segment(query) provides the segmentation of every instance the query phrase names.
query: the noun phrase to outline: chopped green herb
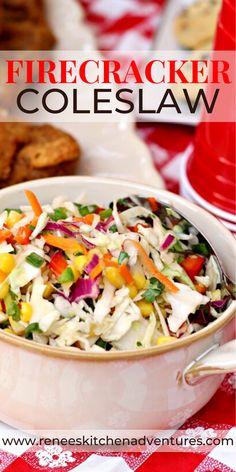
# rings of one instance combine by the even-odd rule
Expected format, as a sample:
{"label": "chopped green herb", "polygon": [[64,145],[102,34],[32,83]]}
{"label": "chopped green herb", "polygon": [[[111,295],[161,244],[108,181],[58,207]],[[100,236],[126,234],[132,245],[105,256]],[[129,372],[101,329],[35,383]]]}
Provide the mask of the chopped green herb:
{"label": "chopped green herb", "polygon": [[114,223],[114,225],[112,225],[109,229],[110,232],[114,233],[118,231],[117,227]]}
{"label": "chopped green herb", "polygon": [[183,248],[180,242],[181,241],[176,241],[175,244],[172,245],[170,249],[171,252],[175,252],[176,253],[181,252],[179,253],[183,252]]}
{"label": "chopped green herb", "polygon": [[34,225],[29,225],[29,229],[32,231],[34,231],[35,227]]}
{"label": "chopped green herb", "polygon": [[10,208],[5,208],[4,212],[5,210],[8,214],[8,216],[10,212],[13,211],[18,212],[16,213],[22,214],[22,211],[20,209]]}
{"label": "chopped green herb", "polygon": [[138,347],[142,347],[142,343],[139,341],[137,341],[136,346]]}
{"label": "chopped green herb", "polygon": [[80,204],[76,204],[75,202],[75,204],[77,207],[79,211],[81,216],[83,217],[89,214],[95,213],[95,212],[98,207],[97,205],[93,205],[83,206]]}
{"label": "chopped green herb", "polygon": [[69,267],[67,267],[62,273],[59,277],[58,280],[61,284],[72,282],[74,281],[74,274],[71,268]]}
{"label": "chopped green herb", "polygon": [[100,347],[107,351],[109,351],[112,347],[112,345],[108,342],[103,341],[102,338],[99,338],[95,344]]}
{"label": "chopped green herb", "polygon": [[112,209],[108,208],[110,209],[103,210],[99,213],[99,217],[100,216],[102,220],[104,220],[111,216],[112,214]]}
{"label": "chopped green herb", "polygon": [[78,252],[73,255],[78,256],[84,255],[84,253],[80,252]]}
{"label": "chopped green herb", "polygon": [[32,339],[32,334],[33,332],[42,333],[41,329],[39,327],[39,323],[32,323],[28,325],[25,330],[25,337],[28,339]]}
{"label": "chopped green herb", "polygon": [[147,302],[153,303],[156,298],[157,297],[162,293],[165,287],[164,286],[161,282],[160,282],[154,277],[153,276],[150,280],[150,287],[144,292],[143,297]]}
{"label": "chopped green herb", "polygon": [[18,305],[17,297],[11,291],[6,297],[4,300],[5,304],[6,310],[7,315],[12,317],[14,321],[19,321],[20,319],[20,309]]}
{"label": "chopped green herb", "polygon": [[193,252],[206,256],[210,255],[209,254],[209,250],[206,244],[204,243],[198,243],[200,244],[196,244],[192,245],[192,248]]}
{"label": "chopped green herb", "polygon": [[180,255],[177,257],[177,263],[179,264],[186,258],[184,256]]}
{"label": "chopped green herb", "polygon": [[118,258],[118,264],[122,264],[126,259],[129,259],[129,254],[128,256],[127,252],[125,252],[121,251]]}
{"label": "chopped green herb", "polygon": [[43,265],[44,261],[44,258],[33,252],[31,254],[26,257],[26,262],[37,268],[39,268]]}
{"label": "chopped green herb", "polygon": [[68,215],[66,209],[62,207],[59,207],[55,209],[54,212],[49,214],[49,216],[53,221],[57,222],[57,221],[66,219]]}

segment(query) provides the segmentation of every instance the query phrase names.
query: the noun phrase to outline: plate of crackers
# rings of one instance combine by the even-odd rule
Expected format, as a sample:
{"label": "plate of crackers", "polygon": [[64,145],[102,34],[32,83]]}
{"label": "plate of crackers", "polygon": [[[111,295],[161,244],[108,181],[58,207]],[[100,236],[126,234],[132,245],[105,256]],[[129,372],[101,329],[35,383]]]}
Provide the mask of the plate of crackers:
{"label": "plate of crackers", "polygon": [[[223,0],[169,0],[163,15],[161,26],[155,39],[153,44],[152,49],[156,51],[168,51],[167,56],[170,51],[174,51],[173,58],[177,59],[200,60],[209,59],[212,50],[214,46],[214,38],[216,30],[218,18]],[[161,115],[161,121],[186,124],[191,125],[197,125],[200,119],[200,112],[191,115],[183,103],[183,113],[179,114],[175,113],[170,109],[166,109]],[[199,86],[196,84],[187,84],[187,88],[190,98],[195,99]],[[177,99],[181,99],[182,93],[181,86],[178,90],[178,84],[177,87],[173,87],[173,91]],[[154,119],[157,121],[160,119],[157,115]]]}
{"label": "plate of crackers", "polygon": [[[0,118],[0,189],[7,186],[34,179],[38,179],[46,177],[68,175],[90,175],[120,178],[146,184],[154,185],[158,188],[164,188],[163,180],[154,167],[150,153],[147,147],[139,138],[132,123],[68,123],[46,124],[7,122]],[[0,44],[1,50],[88,50],[96,50],[96,41],[86,23],[78,0],[0,0]],[[0,95],[0,102],[4,103],[6,96],[1,86]]]}

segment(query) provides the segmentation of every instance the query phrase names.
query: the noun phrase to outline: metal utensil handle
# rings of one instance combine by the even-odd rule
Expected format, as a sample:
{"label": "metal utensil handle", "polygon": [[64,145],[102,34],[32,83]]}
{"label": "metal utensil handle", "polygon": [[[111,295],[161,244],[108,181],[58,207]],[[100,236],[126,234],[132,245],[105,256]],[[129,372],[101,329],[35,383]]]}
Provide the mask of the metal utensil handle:
{"label": "metal utensil handle", "polygon": [[183,377],[185,381],[188,385],[194,385],[202,379],[207,376],[216,375],[224,375],[228,373],[236,372],[236,340],[232,340],[223,345],[220,346],[217,344],[214,345],[202,354],[187,366],[183,373]]}

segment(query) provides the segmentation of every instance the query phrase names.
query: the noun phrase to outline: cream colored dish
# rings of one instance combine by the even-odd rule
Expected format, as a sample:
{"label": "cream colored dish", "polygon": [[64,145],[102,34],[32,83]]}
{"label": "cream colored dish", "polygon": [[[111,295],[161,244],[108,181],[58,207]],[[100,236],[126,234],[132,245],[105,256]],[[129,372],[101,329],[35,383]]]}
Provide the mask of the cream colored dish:
{"label": "cream colored dish", "polygon": [[[66,348],[45,347],[0,331],[0,376],[1,380],[0,401],[0,419],[13,426],[28,430],[51,429],[154,429],[171,428],[184,421],[207,403],[219,386],[225,372],[236,371],[234,331],[234,317],[236,308],[234,301],[221,317],[199,332],[169,344],[136,351],[97,353],[88,353]],[[224,268],[231,278],[234,278],[233,256],[235,252],[235,241],[232,235],[213,217],[193,204],[176,195],[160,190],[128,182],[88,177],[67,177],[48,179],[27,183],[27,187],[34,191],[42,203],[52,200],[56,196],[65,194],[72,200],[82,192],[86,193],[90,199],[107,203],[112,199],[132,194],[155,197],[166,203],[174,206],[191,220],[207,237],[221,257]],[[0,208],[24,204],[24,196],[22,191],[26,185],[22,184],[0,191]]]}

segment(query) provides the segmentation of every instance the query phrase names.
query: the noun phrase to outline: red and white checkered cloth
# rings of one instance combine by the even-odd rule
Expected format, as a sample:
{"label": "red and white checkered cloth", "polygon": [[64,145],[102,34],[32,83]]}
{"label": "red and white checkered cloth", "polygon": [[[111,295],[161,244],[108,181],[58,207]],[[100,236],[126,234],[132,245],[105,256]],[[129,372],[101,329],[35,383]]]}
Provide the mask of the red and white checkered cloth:
{"label": "red and white checkered cloth", "polygon": [[[157,449],[154,453],[144,454],[101,455],[80,453],[79,450],[56,446],[47,446],[28,449],[19,457],[16,450],[12,447],[5,447],[4,451],[0,449],[0,471],[11,472],[116,472],[183,472],[230,472],[236,470],[236,458],[229,447],[217,446],[212,448],[208,455],[203,454],[200,449],[191,446],[187,451],[164,453]],[[161,19],[163,0],[81,0],[87,19],[94,31],[97,39],[98,46],[101,50],[110,49],[147,49],[151,47],[152,40]],[[178,181],[179,161],[183,152],[192,140],[194,132],[193,128],[174,125],[142,123],[138,125],[138,132],[151,150],[156,167],[165,179],[167,188],[178,193]],[[191,429],[186,434],[196,437],[211,435],[216,431],[222,430],[236,441],[235,414],[235,398],[236,376],[232,375],[226,377],[222,385],[210,402],[200,411],[183,425],[181,429]]]}

